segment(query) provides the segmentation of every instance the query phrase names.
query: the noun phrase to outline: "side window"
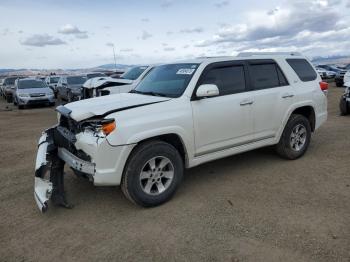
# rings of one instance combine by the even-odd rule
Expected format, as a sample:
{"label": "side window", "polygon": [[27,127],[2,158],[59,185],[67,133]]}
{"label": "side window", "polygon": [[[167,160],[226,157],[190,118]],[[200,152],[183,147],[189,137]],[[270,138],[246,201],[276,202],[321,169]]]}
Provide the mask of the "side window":
{"label": "side window", "polygon": [[315,80],[317,78],[317,74],[308,61],[304,59],[286,59],[286,60],[288,63],[296,73],[300,79],[301,81],[306,82]]}
{"label": "side window", "polygon": [[285,76],[279,67],[277,66],[278,77],[279,79],[280,86],[285,86],[289,84],[286,78],[285,77]]}
{"label": "side window", "polygon": [[245,91],[245,81],[244,68],[243,64],[238,66],[231,66],[219,67],[213,68],[206,72],[204,76],[201,81],[201,84],[214,84],[218,86],[220,96],[233,94]]}
{"label": "side window", "polygon": [[251,82],[254,90],[258,90],[272,88],[277,87],[283,85],[287,85],[288,83],[283,74],[279,68],[275,63],[267,63],[265,64],[254,64],[250,65],[250,72]]}

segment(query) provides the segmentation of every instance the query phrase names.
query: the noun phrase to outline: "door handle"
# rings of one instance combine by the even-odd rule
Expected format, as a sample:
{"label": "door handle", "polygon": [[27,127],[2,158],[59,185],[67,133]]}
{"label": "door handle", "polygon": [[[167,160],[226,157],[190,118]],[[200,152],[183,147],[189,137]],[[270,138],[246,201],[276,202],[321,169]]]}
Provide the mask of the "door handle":
{"label": "door handle", "polygon": [[254,101],[253,100],[249,100],[247,99],[245,100],[244,100],[241,102],[240,103],[241,106],[252,105]]}
{"label": "door handle", "polygon": [[286,93],[287,94],[283,94],[282,97],[283,98],[289,98],[294,97],[294,94]]}

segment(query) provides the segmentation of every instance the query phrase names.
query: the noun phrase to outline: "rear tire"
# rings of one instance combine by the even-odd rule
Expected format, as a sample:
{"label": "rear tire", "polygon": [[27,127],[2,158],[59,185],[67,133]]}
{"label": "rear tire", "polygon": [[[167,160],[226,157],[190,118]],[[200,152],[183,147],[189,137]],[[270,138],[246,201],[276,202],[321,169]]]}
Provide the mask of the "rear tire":
{"label": "rear tire", "polygon": [[278,154],[282,157],[286,159],[293,160],[299,158],[304,155],[309,145],[311,138],[311,128],[309,120],[305,116],[297,114],[292,114],[285,127],[279,142],[276,146],[276,150]]}
{"label": "rear tire", "polygon": [[19,110],[24,109],[24,105],[18,105],[18,109],[21,109]]}
{"label": "rear tire", "polygon": [[338,87],[342,87],[344,85],[342,83],[336,82],[336,86]]}
{"label": "rear tire", "polygon": [[134,149],[129,158],[125,167],[121,184],[122,191],[128,199],[134,203],[144,207],[150,207],[159,205],[171,199],[183,178],[184,167],[182,158],[177,150],[171,145],[162,141],[150,141],[141,144]]}

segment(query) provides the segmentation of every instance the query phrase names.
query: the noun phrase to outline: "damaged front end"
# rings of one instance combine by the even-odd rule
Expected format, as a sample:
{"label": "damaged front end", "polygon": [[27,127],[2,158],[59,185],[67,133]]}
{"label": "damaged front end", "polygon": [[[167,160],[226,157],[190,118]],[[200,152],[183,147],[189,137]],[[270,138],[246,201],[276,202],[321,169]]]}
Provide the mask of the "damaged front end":
{"label": "damaged front end", "polygon": [[56,109],[62,115],[59,124],[45,131],[39,139],[35,168],[34,197],[36,202],[41,212],[46,212],[48,208],[49,199],[56,205],[70,208],[71,206],[66,199],[64,191],[64,165],[66,164],[78,173],[83,174],[91,178],[95,172],[95,165],[89,161],[89,157],[83,152],[78,152],[75,148],[74,144],[76,141],[76,134],[78,131],[69,115],[71,111],[64,107],[60,107]]}

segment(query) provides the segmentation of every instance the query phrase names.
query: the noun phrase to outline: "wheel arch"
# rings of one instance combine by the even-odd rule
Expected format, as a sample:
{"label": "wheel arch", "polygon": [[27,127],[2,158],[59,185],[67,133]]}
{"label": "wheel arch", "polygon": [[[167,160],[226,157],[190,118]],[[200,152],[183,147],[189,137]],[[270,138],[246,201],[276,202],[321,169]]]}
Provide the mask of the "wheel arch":
{"label": "wheel arch", "polygon": [[293,110],[289,117],[294,114],[299,114],[304,116],[309,120],[311,128],[311,131],[314,132],[315,130],[316,123],[316,119],[315,110],[313,106],[309,105],[303,105],[305,106],[298,107]]}
{"label": "wheel arch", "polygon": [[130,152],[129,157],[133,152],[139,145],[153,140],[156,141],[162,141],[167,143],[175,147],[178,152],[183,160],[185,167],[189,167],[189,154],[187,146],[186,148],[186,143],[181,135],[177,133],[173,132],[168,132],[170,133],[153,134],[155,135],[151,136],[140,138],[135,141],[137,145],[133,148],[132,152]]}

